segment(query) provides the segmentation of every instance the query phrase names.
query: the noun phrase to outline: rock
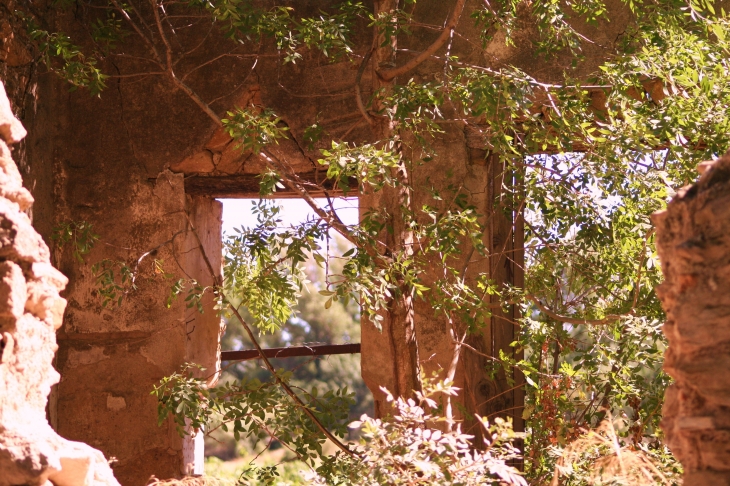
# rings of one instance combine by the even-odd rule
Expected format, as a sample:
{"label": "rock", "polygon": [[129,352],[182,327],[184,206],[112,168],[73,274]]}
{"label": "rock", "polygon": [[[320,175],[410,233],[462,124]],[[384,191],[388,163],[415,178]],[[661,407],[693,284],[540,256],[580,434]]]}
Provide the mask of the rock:
{"label": "rock", "polygon": [[667,315],[664,332],[669,342],[664,368],[675,380],[666,392],[662,424],[667,442],[675,455],[682,463],[685,471],[684,484],[730,484],[730,423],[727,412],[730,405],[730,297],[730,155],[697,166],[701,176],[698,182],[679,191],[666,210],[653,215],[657,238],[657,246],[665,279],[657,291]]}
{"label": "rock", "polygon": [[51,265],[49,250],[22,211],[30,206],[33,199],[24,187],[6,144],[17,142],[25,136],[25,130],[13,116],[2,83],[0,83],[0,260],[0,390],[0,486],[34,485],[53,486],[119,486],[108,463],[101,452],[81,443],[69,441],[59,436],[50,426],[46,418],[46,405],[51,388],[60,378],[52,364],[57,347],[55,331],[61,326],[66,300],[59,296],[69,280]]}
{"label": "rock", "polygon": [[0,140],[4,141],[7,145],[19,142],[28,134],[20,122],[15,117],[11,109],[10,104],[5,91],[4,84],[0,81]]}
{"label": "rock", "polygon": [[232,141],[232,139],[224,128],[218,128],[214,133],[209,140],[205,145],[205,149],[209,150],[212,152],[222,152]]}
{"label": "rock", "polygon": [[46,262],[37,262],[32,264],[31,268],[32,278],[37,280],[41,280],[53,284],[56,288],[59,291],[63,290],[66,286],[68,282],[68,278],[50,264]]}
{"label": "rock", "polygon": [[213,156],[212,151],[204,150],[188,157],[181,161],[171,165],[170,168],[173,172],[196,173],[208,173],[214,171]]}
{"label": "rock", "polygon": [[38,281],[30,281],[27,287],[27,299],[25,305],[25,310],[40,319],[46,321],[54,326],[54,330],[58,329],[62,323],[64,311],[67,303],[66,300],[59,296],[55,285],[46,282]]}
{"label": "rock", "polygon": [[4,197],[17,204],[22,212],[30,207],[34,201],[29,191],[22,186],[22,178],[16,166],[6,145],[0,143],[0,196]]}
{"label": "rock", "polygon": [[27,289],[26,282],[20,267],[11,261],[0,262],[0,319],[18,319],[23,315],[27,296]]}
{"label": "rock", "polygon": [[5,198],[0,197],[0,258],[30,262],[48,262],[50,258],[50,252],[42,238],[33,228],[27,215],[19,210],[18,206]]}

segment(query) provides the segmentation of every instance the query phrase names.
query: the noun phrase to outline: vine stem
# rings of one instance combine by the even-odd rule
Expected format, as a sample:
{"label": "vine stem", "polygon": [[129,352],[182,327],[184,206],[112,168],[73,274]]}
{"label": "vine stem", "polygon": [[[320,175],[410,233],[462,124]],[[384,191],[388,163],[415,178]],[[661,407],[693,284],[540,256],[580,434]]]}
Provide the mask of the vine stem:
{"label": "vine stem", "polygon": [[426,60],[440,48],[444,45],[457,25],[464,7],[466,0],[457,0],[456,4],[452,13],[440,35],[430,46],[405,64],[399,67],[387,70],[379,71],[377,73],[380,78],[385,81],[391,81],[396,77],[412,70]]}
{"label": "vine stem", "polygon": [[613,323],[631,314],[626,314],[618,315],[614,314],[608,315],[604,318],[595,320],[578,318],[557,314],[544,305],[534,296],[530,294],[525,295],[526,299],[530,301],[542,312],[555,320],[566,323],[580,325],[605,325]]}
{"label": "vine stem", "polygon": [[363,103],[361,89],[360,85],[361,79],[367,65],[371,58],[375,48],[371,48],[364,57],[358,70],[355,81],[355,96],[358,109],[369,125],[373,126],[375,122],[371,116],[368,113]]}

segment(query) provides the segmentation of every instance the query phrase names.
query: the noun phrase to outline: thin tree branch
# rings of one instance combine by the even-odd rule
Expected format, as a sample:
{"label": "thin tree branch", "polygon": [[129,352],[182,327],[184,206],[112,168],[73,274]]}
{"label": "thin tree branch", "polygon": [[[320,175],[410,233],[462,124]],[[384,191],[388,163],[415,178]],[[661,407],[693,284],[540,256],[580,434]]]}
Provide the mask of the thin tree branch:
{"label": "thin tree branch", "polygon": [[207,105],[209,106],[218,101],[222,99],[226,98],[239,90],[248,81],[248,77],[253,73],[259,61],[258,57],[256,57],[249,71],[243,79],[234,89],[227,93],[219,96],[208,102]]}
{"label": "thin tree branch", "polygon": [[348,135],[358,127],[365,122],[363,120],[359,120],[351,126],[344,134],[339,137],[340,141],[345,141]]}
{"label": "thin tree branch", "polygon": [[357,457],[357,453],[351,450],[347,447],[324,426],[312,411],[291,388],[287,383],[282,380],[265,354],[248,323],[242,317],[234,305],[229,303],[228,307],[236,317],[242,325],[249,338],[259,352],[262,360],[269,371],[274,377],[277,382],[292,399],[314,423],[327,438],[335,444],[338,448],[351,457]]}
{"label": "thin tree branch", "polygon": [[191,98],[219,127],[223,126],[221,119],[218,116],[189,86],[177,77],[173,69],[172,54],[172,49],[164,33],[159,14],[156,7],[156,0],[150,0],[153,7],[154,14],[157,27],[166,49],[167,71],[169,76],[175,85]]}
{"label": "thin tree branch", "polygon": [[117,10],[127,21],[137,33],[146,45],[155,58],[158,64],[162,64],[162,59],[152,41],[142,32],[137,23],[133,21],[125,9],[120,6],[117,0],[110,0]]}
{"label": "thin tree branch", "polygon": [[478,405],[480,407],[481,407],[499,397],[508,393],[526,386],[526,383],[522,383],[517,385],[516,385],[509,388],[489,398]]}
{"label": "thin tree branch", "polygon": [[[530,76],[526,76],[525,81],[529,84],[533,86],[545,89],[584,89],[588,90],[611,89],[615,87],[612,85],[595,85],[591,84],[583,85],[564,85],[540,82]],[[458,67],[469,68],[496,76],[505,76],[502,72],[491,68],[454,60],[449,60],[453,65]],[[401,52],[416,55],[420,55],[420,52],[405,48],[398,48],[396,52]],[[442,61],[448,58],[432,54],[430,57],[435,60]]]}
{"label": "thin tree branch", "polygon": [[[241,59],[247,58],[251,58],[258,59],[259,54],[232,54],[233,50],[231,52],[219,55],[193,68],[186,73],[181,77],[181,80],[185,80],[188,76],[197,70],[205,66],[213,63],[223,58],[229,57],[233,57]],[[176,63],[180,61],[178,60]]]}
{"label": "thin tree branch", "polygon": [[447,40],[451,37],[451,33],[457,25],[464,7],[466,0],[457,0],[455,7],[443,30],[437,39],[424,51],[402,66],[383,71],[377,71],[378,76],[385,81],[390,81],[396,77],[410,71],[419,65],[427,59],[446,43]]}
{"label": "thin tree branch", "polygon": [[122,53],[113,53],[113,52],[109,54],[110,58],[112,56],[116,58],[129,59],[139,60],[142,61],[154,64],[155,66],[162,67],[158,61],[144,57],[131,55]]}
{"label": "thin tree branch", "polygon": [[358,247],[358,242],[355,237],[344,224],[340,223],[330,214],[319,206],[304,188],[302,183],[298,181],[299,177],[295,174],[289,174],[278,159],[272,154],[268,150],[264,149],[261,154],[273,170],[283,176],[283,182],[293,191],[306,201],[318,216],[324,220],[350,242]]}
{"label": "thin tree branch", "polygon": [[167,73],[163,71],[160,71],[156,72],[148,72],[138,73],[114,75],[108,75],[107,77],[111,79],[117,79],[126,78],[139,77],[153,75],[166,75]]}
{"label": "thin tree branch", "polygon": [[166,49],[167,72],[173,83],[191,98],[219,127],[222,126],[221,120],[218,116],[190,87],[177,77],[173,69],[172,52],[171,46],[165,35],[164,31],[157,8],[156,0],[149,0],[152,5],[156,24],[160,35]]}
{"label": "thin tree branch", "polygon": [[360,86],[360,82],[363,74],[368,63],[375,49],[371,48],[367,53],[363,59],[358,70],[357,75],[355,81],[355,94],[356,98],[357,106],[360,112],[369,125],[373,126],[375,122],[366,110],[362,100],[362,95]]}
{"label": "thin tree branch", "polygon": [[625,315],[609,315],[602,319],[598,320],[583,319],[567,316],[557,314],[545,306],[535,297],[533,295],[527,294],[525,297],[529,300],[543,313],[549,317],[560,322],[578,325],[606,325],[618,321],[621,317],[625,317]]}
{"label": "thin tree branch", "polygon": [[[180,61],[193,52],[202,46],[208,39],[212,31],[214,26],[214,22],[211,22],[210,28],[207,33],[203,38],[196,46],[185,52],[181,55],[177,61],[174,62],[176,66]],[[170,16],[166,14],[166,20],[170,26],[170,28],[174,30],[169,21]],[[236,46],[233,50],[237,49],[240,46]],[[184,75],[183,78],[184,80]]]}
{"label": "thin tree branch", "polygon": [[156,25],[162,41],[165,46],[166,52],[166,58],[168,71],[174,76],[172,69],[173,68],[172,55],[172,48],[164,32],[164,28],[163,28],[158,10],[158,8],[161,6],[157,4],[157,0],[150,0],[153,10]]}

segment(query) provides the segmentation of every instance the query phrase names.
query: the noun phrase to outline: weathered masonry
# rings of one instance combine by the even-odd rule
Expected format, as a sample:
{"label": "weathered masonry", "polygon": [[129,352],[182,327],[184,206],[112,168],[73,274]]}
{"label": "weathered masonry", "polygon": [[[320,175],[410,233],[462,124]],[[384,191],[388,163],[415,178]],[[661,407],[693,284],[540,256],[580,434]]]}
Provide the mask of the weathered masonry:
{"label": "weathered masonry", "polygon": [[[192,360],[204,366],[213,381],[219,364],[221,324],[212,311],[213,300],[203,302],[208,311],[200,315],[178,300],[169,310],[163,303],[169,284],[153,277],[152,258],[207,285],[212,282],[201,248],[219,273],[221,257],[221,208],[215,197],[249,197],[257,191],[255,176],[265,170],[265,161],[255,154],[242,152],[224,131],[216,126],[190,95],[164,75],[150,71],[144,59],[149,50],[141,40],[132,35],[124,40],[125,56],[103,62],[102,70],[116,74],[99,98],[82,91],[70,92],[66,84],[33,61],[24,38],[6,39],[0,52],[0,77],[6,81],[14,109],[31,134],[14,152],[24,183],[37,201],[30,213],[34,226],[52,249],[51,260],[69,280],[64,295],[68,303],[57,337],[58,349],[54,364],[61,378],[51,395],[48,411],[51,427],[64,438],[85,443],[118,460],[112,467],[117,480],[125,486],[143,485],[152,474],[162,479],[194,471],[186,445],[169,423],[158,428],[156,402],[149,392],[158,381]],[[219,117],[234,107],[260,106],[272,109],[289,128],[289,138],[270,148],[293,172],[319,182],[318,148],[304,144],[304,130],[315,117],[332,139],[354,142],[373,141],[379,134],[363,118],[354,95],[356,84],[366,95],[383,86],[370,64],[362,71],[346,62],[332,62],[312,54],[295,64],[283,64],[272,42],[243,47],[232,56],[222,36],[209,25],[195,24],[177,36],[176,69]],[[423,168],[414,184],[444,188],[447,172],[462,181],[477,206],[495,214],[485,240],[500,256],[483,263],[496,281],[521,286],[521,236],[519,210],[499,207],[499,191],[515,174],[505,174],[495,157],[489,157],[481,132],[455,123],[446,126],[436,148],[440,156]],[[364,325],[362,335],[362,371],[382,410],[381,385],[404,394],[410,392],[416,362],[429,374],[447,368],[453,354],[449,328],[424,304],[417,302],[386,320],[384,333]],[[515,65],[548,81],[561,79],[561,67],[572,61],[564,56],[551,64],[534,56],[528,26],[516,46],[506,46],[498,37],[483,49],[455,37],[450,51],[466,61],[486,66]],[[509,391],[507,376],[487,379],[483,359],[470,357],[457,370],[456,385],[470,392],[472,411],[486,416],[501,410],[513,416],[519,428],[521,418],[519,389]],[[120,307],[103,305],[90,264],[106,260],[138,262],[142,271],[137,290],[124,298]],[[68,221],[89,221],[102,240],[80,263],[69,248],[59,249],[50,239],[54,226]],[[468,344],[489,356],[512,351],[514,308],[504,315],[496,314],[486,332]],[[613,1],[612,23],[584,29],[591,37],[605,43],[614,42],[626,14],[619,1]],[[89,40],[74,14],[47,11],[49,27]],[[420,13],[423,22],[440,26],[449,15],[449,3],[430,0]],[[373,207],[397,210],[396,194],[360,194],[361,211]],[[425,50],[438,34],[424,29],[405,41],[402,53]],[[443,68],[439,61],[422,63],[410,76],[431,79]],[[591,72],[604,55],[599,47],[589,47],[583,73]],[[372,46],[372,33],[363,22],[358,31],[363,58]],[[468,35],[474,29],[465,11],[455,32]],[[315,12],[320,4],[302,1],[297,7]],[[407,346],[408,340],[418,342],[418,356]],[[1,7],[14,9],[14,0],[0,0]]]}
{"label": "weathered masonry", "polygon": [[667,391],[663,414],[663,426],[670,446],[685,468],[685,485],[730,485],[730,424],[728,413],[730,405],[730,292],[730,158],[727,153],[717,161],[700,164],[702,175],[698,183],[682,189],[666,210],[654,215],[658,239],[658,247],[666,280],[658,290],[667,315],[664,331],[669,341],[669,348],[666,354],[665,368],[675,381]]}
{"label": "weathered masonry", "polygon": [[0,485],[7,485],[52,483],[58,486],[88,484],[119,486],[103,454],[85,444],[68,440],[58,435],[46,420],[46,403],[51,387],[59,381],[59,375],[52,365],[56,345],[55,332],[62,324],[66,302],[59,294],[67,284],[67,278],[51,266],[49,249],[32,226],[25,212],[33,204],[33,198],[23,186],[20,174],[11,156],[11,146],[21,141],[26,133],[22,125],[13,115],[3,85],[0,81],[0,259],[0,403]]}

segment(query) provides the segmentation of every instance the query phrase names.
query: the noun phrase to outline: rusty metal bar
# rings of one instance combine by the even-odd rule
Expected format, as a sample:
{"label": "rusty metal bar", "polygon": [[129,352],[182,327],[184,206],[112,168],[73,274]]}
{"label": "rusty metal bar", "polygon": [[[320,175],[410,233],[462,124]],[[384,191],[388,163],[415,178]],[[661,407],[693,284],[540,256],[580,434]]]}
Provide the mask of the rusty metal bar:
{"label": "rusty metal bar", "polygon": [[[351,343],[353,344],[297,346],[264,349],[264,355],[268,358],[282,358],[308,356],[322,356],[344,354],[358,354],[362,351],[360,343]],[[221,361],[243,361],[247,360],[260,359],[260,355],[257,349],[249,349],[251,350],[229,351],[221,351]]]}

